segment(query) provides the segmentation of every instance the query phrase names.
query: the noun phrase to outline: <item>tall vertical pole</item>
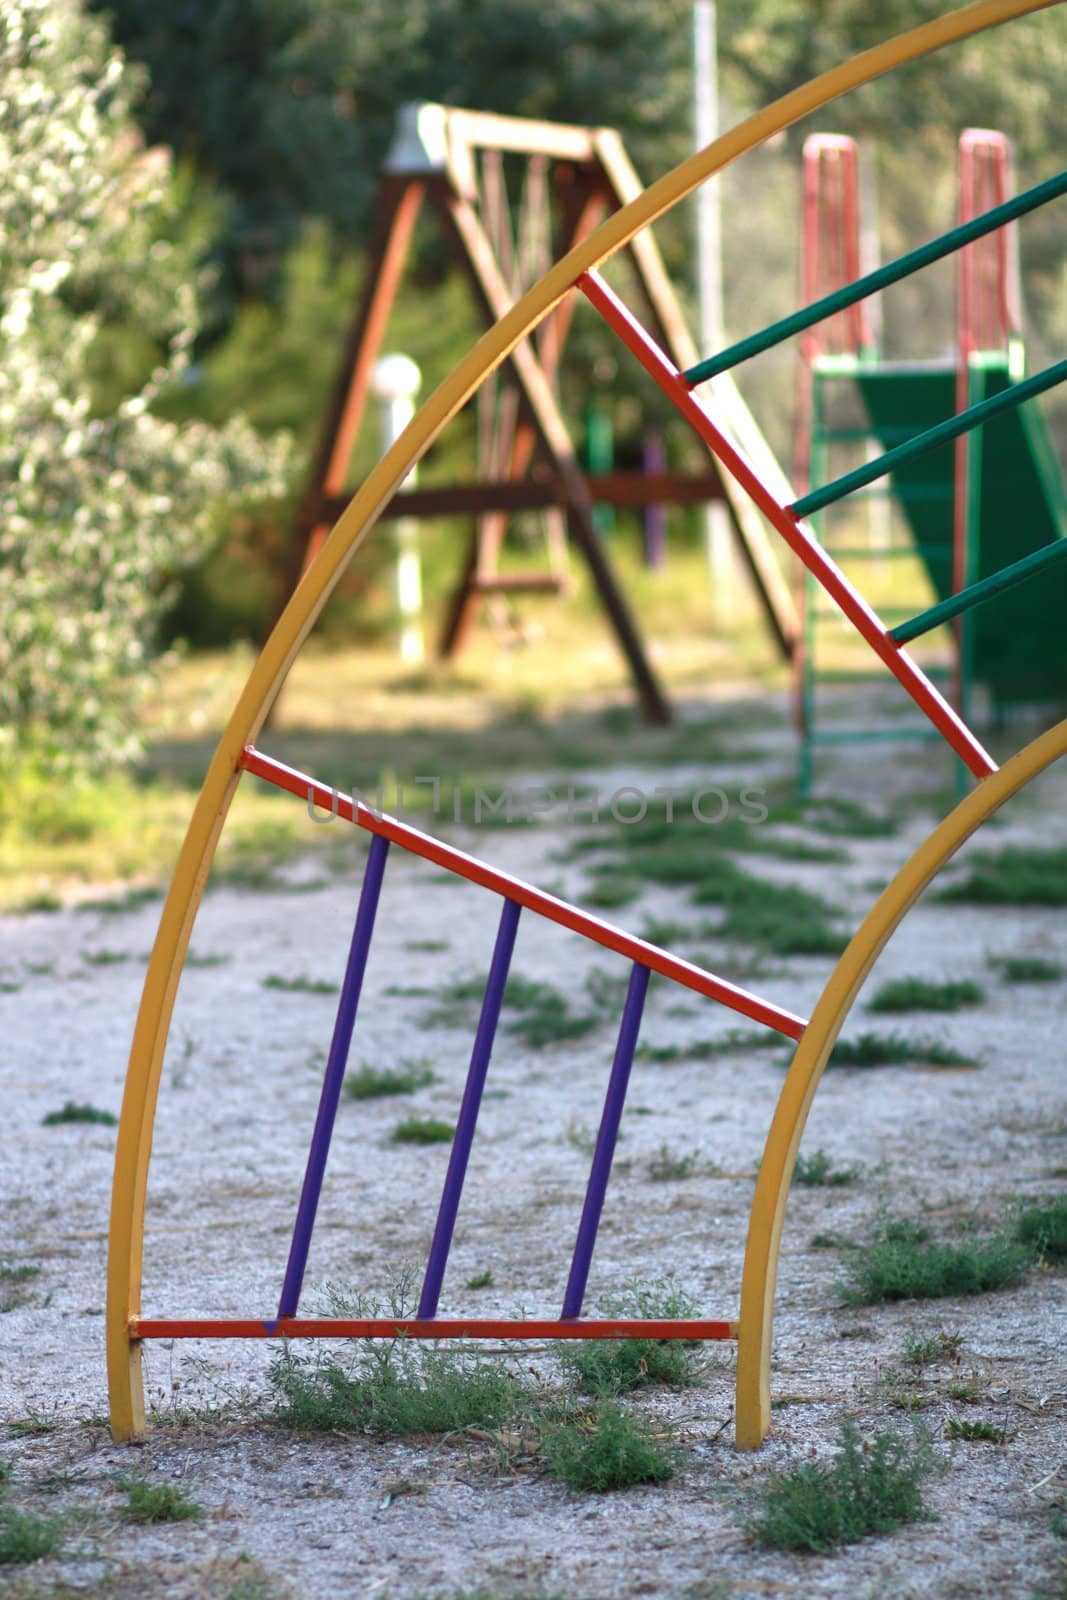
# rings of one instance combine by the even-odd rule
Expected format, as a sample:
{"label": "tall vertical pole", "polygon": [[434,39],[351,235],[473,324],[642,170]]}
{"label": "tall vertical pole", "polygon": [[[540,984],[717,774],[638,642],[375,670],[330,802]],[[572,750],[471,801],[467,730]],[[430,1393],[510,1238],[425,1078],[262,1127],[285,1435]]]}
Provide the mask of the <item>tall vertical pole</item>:
{"label": "tall vertical pole", "polygon": [[[402,660],[411,663],[421,662],[425,653],[421,624],[422,606],[421,568],[417,522],[411,517],[400,517],[394,522],[393,533],[396,554],[395,587],[399,625],[398,646]],[[374,365],[371,378],[372,390],[381,407],[381,432],[383,451],[392,447],[414,415],[416,398],[421,382],[421,373],[413,360],[403,354],[387,354]],[[417,471],[414,467],[405,480],[405,486],[414,486]]]}
{"label": "tall vertical pole", "polygon": [[[713,354],[724,342],[723,316],[720,179],[716,176],[706,180],[696,192],[696,230],[697,296],[701,355]],[[704,149],[719,133],[718,83],[715,0],[693,0],[693,130],[695,150]],[[720,625],[730,621],[736,596],[736,575],[728,514],[722,501],[712,501],[705,507],[705,531],[713,616]]]}

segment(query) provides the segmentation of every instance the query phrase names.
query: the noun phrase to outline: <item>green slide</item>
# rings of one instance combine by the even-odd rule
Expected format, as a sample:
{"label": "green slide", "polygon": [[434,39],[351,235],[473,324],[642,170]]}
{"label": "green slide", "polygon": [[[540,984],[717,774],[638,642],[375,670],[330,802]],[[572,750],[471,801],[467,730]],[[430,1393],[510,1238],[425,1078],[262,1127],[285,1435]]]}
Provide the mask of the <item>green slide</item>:
{"label": "green slide", "polygon": [[[987,577],[1067,532],[1067,498],[1044,422],[1033,401],[992,419],[972,436],[981,452],[977,579]],[[1067,568],[1057,566],[971,612],[974,678],[988,688],[996,705],[1058,697],[1067,692]],[[955,370],[947,365],[872,364],[859,363],[854,374],[875,435],[886,449],[954,414]],[[891,476],[891,483],[924,558],[939,600],[952,593],[951,558],[954,445],[950,443],[916,458]],[[972,404],[1011,386],[1006,356],[981,355],[972,372]]]}

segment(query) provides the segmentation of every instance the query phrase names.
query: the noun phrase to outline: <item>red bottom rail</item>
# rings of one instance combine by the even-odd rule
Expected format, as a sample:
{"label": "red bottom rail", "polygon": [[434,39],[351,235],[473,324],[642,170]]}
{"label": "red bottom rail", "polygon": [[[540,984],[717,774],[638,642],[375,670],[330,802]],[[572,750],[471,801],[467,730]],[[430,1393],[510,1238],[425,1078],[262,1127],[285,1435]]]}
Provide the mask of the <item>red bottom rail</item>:
{"label": "red bottom rail", "polygon": [[694,1319],[546,1319],[358,1319],[330,1318],[234,1319],[160,1319],[133,1317],[128,1330],[133,1339],[162,1338],[337,1338],[494,1339],[534,1340],[553,1339],[641,1338],[661,1340],[729,1340],[737,1337],[737,1322]]}

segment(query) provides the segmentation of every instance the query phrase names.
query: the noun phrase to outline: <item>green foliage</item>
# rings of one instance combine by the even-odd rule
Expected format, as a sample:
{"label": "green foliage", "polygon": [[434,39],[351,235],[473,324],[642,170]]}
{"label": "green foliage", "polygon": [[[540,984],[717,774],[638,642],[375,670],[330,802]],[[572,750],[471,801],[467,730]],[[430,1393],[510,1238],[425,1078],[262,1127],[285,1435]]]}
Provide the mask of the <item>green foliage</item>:
{"label": "green foliage", "polygon": [[819,1148],[807,1156],[802,1153],[798,1154],[794,1169],[793,1182],[804,1187],[828,1186],[833,1187],[847,1186],[855,1182],[860,1175],[861,1169],[857,1167],[835,1168],[826,1152]]}
{"label": "green foliage", "polygon": [[[560,1342],[556,1349],[567,1377],[583,1392],[603,1397],[614,1396],[651,1385],[685,1389],[697,1382],[696,1349],[693,1341],[629,1338],[620,1340],[580,1340]],[[669,1277],[644,1285],[634,1282],[618,1297],[605,1301],[601,1313],[609,1318],[688,1319],[697,1316],[696,1304]]]}
{"label": "green foliage", "polygon": [[474,1291],[494,1286],[494,1276],[491,1269],[485,1269],[468,1279],[465,1284],[466,1289]]}
{"label": "green foliage", "polygon": [[602,1492],[669,1480],[676,1470],[677,1456],[668,1439],[659,1438],[650,1427],[638,1421],[614,1400],[606,1399],[585,1410],[573,1411],[547,1430],[544,1442],[545,1459],[550,1475],[575,1491]]}
{"label": "green foliage", "polygon": [[953,903],[1061,906],[1067,905],[1067,848],[1037,849],[1009,846],[996,851],[976,851],[969,858],[969,869],[966,875],[944,889],[939,898]]}
{"label": "green foliage", "polygon": [[1064,970],[1061,964],[1037,957],[1027,956],[990,957],[990,965],[999,968],[1005,982],[1013,984],[1032,982],[1058,982],[1063,976]]}
{"label": "green foliage", "polygon": [[58,1517],[45,1518],[29,1513],[23,1513],[4,1505],[0,1510],[0,1564],[20,1564],[33,1562],[58,1552],[63,1542],[63,1522]]}
{"label": "green foliage", "polygon": [[966,1420],[953,1416],[946,1420],[946,1436],[950,1439],[957,1439],[974,1442],[988,1442],[1000,1445],[1005,1443],[1005,1432],[1003,1428],[985,1421]]}
{"label": "green foliage", "polygon": [[1016,1222],[1015,1236],[1019,1242],[1033,1251],[1036,1256],[1045,1261],[1061,1261],[1067,1259],[1067,1197],[1060,1197],[1054,1200],[1026,1207],[1020,1214]]}
{"label": "green foliage", "polygon": [[972,980],[942,981],[929,980],[916,977],[906,977],[883,984],[867,1004],[870,1011],[881,1013],[921,1011],[955,1012],[967,1006],[979,1004],[985,999],[984,991]]}
{"label": "green foliage", "polygon": [[333,995],[338,993],[339,985],[332,981],[321,979],[312,979],[302,975],[290,978],[275,974],[271,974],[262,980],[262,986],[269,989],[285,992],[314,994],[319,995]]}
{"label": "green foliage", "polygon": [[[78,0],[10,0],[0,26],[0,138],[6,177],[0,196],[0,229],[6,242],[0,270],[0,324],[4,347],[0,391],[0,754],[67,773],[132,758],[137,749],[129,713],[150,679],[146,665],[173,574],[198,556],[216,531],[216,507],[238,490],[279,491],[281,462],[236,421],[221,433],[200,424],[178,427],[161,415],[161,402],[186,365],[197,328],[195,264],[173,241],[173,197],[167,160],[139,150],[129,122],[134,82],[100,23],[85,16]],[[114,329],[141,352],[116,371]]]}
{"label": "green foliage", "polygon": [[394,1143],[425,1145],[441,1143],[451,1143],[455,1133],[454,1125],[442,1119],[432,1118],[420,1118],[412,1116],[403,1120],[394,1128],[391,1138]]}
{"label": "green foliage", "polygon": [[910,1039],[894,1032],[887,1034],[865,1032],[850,1040],[839,1040],[831,1052],[828,1065],[832,1067],[874,1067],[909,1064],[952,1067],[977,1067],[980,1062],[941,1041],[927,1037]]}
{"label": "green foliage", "polygon": [[367,1432],[385,1437],[440,1434],[472,1427],[499,1428],[513,1416],[525,1400],[522,1385],[508,1373],[471,1352],[399,1340],[376,1347],[369,1342],[358,1342],[352,1355],[343,1362],[326,1356],[303,1358],[288,1352],[270,1367],[270,1380],[278,1396],[277,1419],[287,1427],[308,1432]]}
{"label": "green foliage", "polygon": [[854,1305],[977,1294],[1021,1283],[1033,1259],[1032,1251],[1003,1234],[973,1236],[956,1245],[932,1241],[929,1229],[910,1218],[884,1217],[872,1239],[864,1247],[853,1252],[847,1262],[848,1279],[839,1286],[847,1304]]}
{"label": "green foliage", "polygon": [[96,1108],[88,1104],[80,1104],[68,1099],[61,1109],[46,1114],[42,1119],[42,1126],[54,1126],[72,1123],[87,1123],[108,1126],[116,1126],[118,1119],[111,1112]]}
{"label": "green foliage", "polygon": [[352,1099],[363,1100],[412,1093],[421,1088],[431,1085],[435,1080],[435,1074],[425,1061],[401,1062],[397,1068],[376,1068],[366,1065],[348,1073],[345,1079],[345,1091]]}
{"label": "green foliage", "polygon": [[189,1499],[178,1486],[170,1484],[153,1484],[138,1476],[131,1476],[120,1481],[127,1494],[127,1511],[132,1520],[145,1524],[194,1520],[202,1516],[202,1509]]}
{"label": "green foliage", "polygon": [[887,1533],[924,1515],[922,1483],[933,1466],[928,1443],[921,1435],[911,1442],[886,1432],[865,1443],[853,1422],[843,1425],[840,1451],[829,1464],[807,1463],[772,1477],[763,1492],[762,1504],[751,1528],[757,1540],[768,1548],[822,1553],[871,1535]]}
{"label": "green foliage", "polygon": [[40,1275],[41,1267],[35,1263],[17,1263],[0,1259],[0,1314],[10,1313],[26,1301],[26,1285]]}

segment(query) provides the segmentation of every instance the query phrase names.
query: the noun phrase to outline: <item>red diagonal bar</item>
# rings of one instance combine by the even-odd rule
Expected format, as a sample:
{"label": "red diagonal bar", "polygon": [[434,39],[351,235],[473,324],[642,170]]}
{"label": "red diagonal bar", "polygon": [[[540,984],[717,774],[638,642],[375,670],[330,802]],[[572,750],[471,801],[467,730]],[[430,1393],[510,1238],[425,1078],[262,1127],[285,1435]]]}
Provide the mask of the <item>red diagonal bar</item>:
{"label": "red diagonal bar", "polygon": [[385,838],[416,855],[519,904],[587,938],[794,1040],[799,1038],[806,1025],[806,1020],[572,905],[389,816],[374,811],[346,795],[248,746],[242,753],[243,769],[314,805]]}
{"label": "red diagonal bar", "polygon": [[897,645],[876,614],[823,549],[809,529],[771,495],[749,463],[716,426],[684,378],[599,275],[590,271],[578,278],[578,285],[646,370],[787,543],[970,770],[979,779],[998,770],[993,760],[964,722],[910,657]]}
{"label": "red diagonal bar", "polygon": [[660,1340],[724,1340],[736,1337],[737,1323],[721,1320],[685,1319],[635,1320],[581,1319],[384,1319],[294,1318],[272,1319],[178,1319],[133,1317],[128,1324],[131,1339],[177,1339],[338,1338],[391,1339],[401,1337],[420,1339],[554,1340],[642,1338]]}

